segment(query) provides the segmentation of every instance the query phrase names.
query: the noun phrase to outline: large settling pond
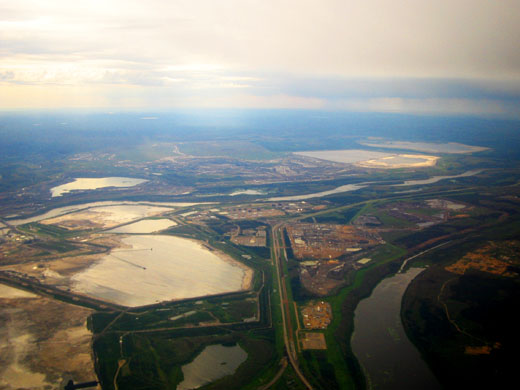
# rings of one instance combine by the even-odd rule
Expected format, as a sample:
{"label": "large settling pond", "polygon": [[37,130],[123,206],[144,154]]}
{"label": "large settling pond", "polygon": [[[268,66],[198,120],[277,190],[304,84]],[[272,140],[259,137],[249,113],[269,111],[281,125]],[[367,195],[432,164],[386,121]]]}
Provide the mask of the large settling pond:
{"label": "large settling pond", "polygon": [[247,358],[247,353],[238,345],[228,347],[221,345],[210,345],[205,348],[192,362],[186,365],[182,366],[182,371],[185,379],[177,386],[176,390],[187,390],[196,389],[208,383],[212,382],[225,376],[233,374],[236,370]]}
{"label": "large settling pond", "polygon": [[108,231],[110,233],[120,233],[143,234],[152,233],[161,231],[173,226],[177,226],[177,223],[169,219],[151,219],[147,220],[143,220],[133,223],[122,226]]}
{"label": "large settling pond", "polygon": [[441,388],[437,381],[415,347],[408,339],[403,328],[400,315],[402,298],[408,285],[423,269],[411,268],[407,272],[385,279],[377,285],[369,298],[362,300],[356,308],[354,322],[355,330],[352,337],[352,348],[364,371],[369,389],[387,389],[391,390],[412,389],[432,390]]}
{"label": "large settling pond", "polygon": [[400,154],[374,151],[370,150],[363,150],[347,149],[345,150],[327,150],[299,152],[294,152],[294,154],[329,161],[352,164],[356,164],[368,168],[395,168],[434,166],[439,157],[415,154],[414,155],[406,154]]}
{"label": "large settling pond", "polygon": [[100,261],[84,271],[73,276],[73,290],[108,301],[127,306],[141,306],[167,300],[188,298],[241,290],[249,272],[245,267],[222,255],[218,255],[196,241],[178,237],[158,235],[133,235],[122,239],[124,247],[113,250]]}
{"label": "large settling pond", "polygon": [[57,186],[50,189],[52,197],[58,197],[63,195],[72,191],[85,190],[93,190],[101,188],[114,187],[132,187],[148,181],[144,179],[140,179],[123,177],[106,177],[102,178],[76,178],[74,181]]}

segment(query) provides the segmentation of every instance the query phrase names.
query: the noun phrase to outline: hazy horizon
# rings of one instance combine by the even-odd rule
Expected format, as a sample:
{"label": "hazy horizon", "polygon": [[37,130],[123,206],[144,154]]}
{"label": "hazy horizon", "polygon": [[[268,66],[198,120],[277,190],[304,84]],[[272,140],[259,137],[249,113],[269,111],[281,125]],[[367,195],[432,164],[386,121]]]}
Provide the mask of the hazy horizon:
{"label": "hazy horizon", "polygon": [[520,118],[520,54],[517,43],[520,37],[520,15],[518,2],[513,0],[497,2],[460,0],[429,3],[406,0],[399,1],[373,0],[360,4],[333,0],[318,4],[310,1],[224,1],[220,2],[202,1],[149,2],[127,1],[72,3],[60,0],[44,2],[24,0],[15,3],[0,0],[0,57],[0,105],[3,110],[81,108],[111,109],[252,108],[329,110],[336,111],[492,116]]}

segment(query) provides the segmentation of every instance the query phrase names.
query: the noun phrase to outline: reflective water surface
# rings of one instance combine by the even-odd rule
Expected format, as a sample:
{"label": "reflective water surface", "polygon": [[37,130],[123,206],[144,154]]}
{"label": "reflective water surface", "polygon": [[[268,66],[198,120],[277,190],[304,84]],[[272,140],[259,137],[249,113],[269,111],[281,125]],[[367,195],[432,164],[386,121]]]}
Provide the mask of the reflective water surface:
{"label": "reflective water surface", "polygon": [[125,247],[113,250],[99,262],[73,276],[73,290],[126,306],[140,306],[167,300],[187,298],[241,290],[246,274],[245,267],[223,256],[219,256],[205,247],[200,242],[179,237],[156,235],[134,235],[123,238],[123,243]]}
{"label": "reflective water surface", "polygon": [[416,180],[408,180],[401,184],[396,184],[393,186],[410,186],[417,185],[432,184],[440,181],[446,179],[450,179],[464,177],[470,177],[478,174],[482,172],[482,170],[470,170],[458,175],[446,176],[434,176],[428,179]]}
{"label": "reflective water surface", "polygon": [[353,351],[364,370],[369,389],[387,389],[391,390],[412,389],[435,390],[441,387],[421,357],[418,351],[405,334],[400,315],[402,298],[408,285],[424,269],[416,268],[411,268],[407,272],[395,275],[380,282],[369,297],[361,301],[355,310],[354,331],[351,342]]}
{"label": "reflective water surface", "polygon": [[149,219],[147,220],[143,220],[133,223],[126,225],[121,226],[107,231],[109,233],[128,233],[141,234],[152,233],[167,229],[168,228],[177,225],[177,223],[169,219]]}
{"label": "reflective water surface", "polygon": [[52,197],[58,197],[75,190],[90,190],[109,187],[131,187],[148,181],[144,179],[140,179],[123,177],[104,177],[102,178],[76,178],[74,181],[57,186],[50,189]]}
{"label": "reflective water surface", "polygon": [[233,374],[236,370],[247,358],[247,353],[238,345],[229,347],[221,345],[209,345],[190,363],[182,366],[182,371],[185,379],[177,386],[176,390],[185,390],[196,389],[206,384],[228,375]]}

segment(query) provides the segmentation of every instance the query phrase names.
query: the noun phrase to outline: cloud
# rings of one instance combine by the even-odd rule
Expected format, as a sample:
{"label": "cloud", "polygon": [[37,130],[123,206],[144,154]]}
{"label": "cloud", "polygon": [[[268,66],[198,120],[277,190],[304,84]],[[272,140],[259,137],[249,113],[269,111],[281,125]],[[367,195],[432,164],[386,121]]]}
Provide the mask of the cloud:
{"label": "cloud", "polygon": [[517,103],[506,102],[497,100],[477,99],[465,99],[443,98],[416,99],[388,97],[390,98],[350,99],[332,102],[325,108],[340,110],[344,110],[360,112],[373,112],[406,113],[436,115],[471,115],[508,117],[520,119],[520,110]]}
{"label": "cloud", "polygon": [[[199,104],[205,107],[250,104],[311,107],[339,107],[419,109],[435,112],[434,104],[444,111],[474,112],[479,107],[486,112],[509,114],[511,110],[505,107],[519,101],[520,91],[520,17],[517,0],[440,0],[433,2],[410,0],[367,0],[362,2],[295,0],[270,1],[240,0],[177,0],[172,2],[156,0],[71,1],[0,0],[0,81],[7,108],[22,101],[45,107],[49,102],[82,105],[94,100],[114,107],[120,104],[141,104],[145,106]],[[41,86],[49,86],[46,97],[38,101]],[[78,97],[101,92],[103,97]],[[70,94],[78,96],[77,100],[64,98]],[[11,100],[6,91],[14,94]]]}

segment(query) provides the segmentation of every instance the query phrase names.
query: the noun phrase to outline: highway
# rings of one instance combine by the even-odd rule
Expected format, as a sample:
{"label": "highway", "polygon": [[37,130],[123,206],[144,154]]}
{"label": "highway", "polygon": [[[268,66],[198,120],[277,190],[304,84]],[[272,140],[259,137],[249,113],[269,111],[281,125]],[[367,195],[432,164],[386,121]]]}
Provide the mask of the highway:
{"label": "highway", "polygon": [[290,364],[293,366],[294,370],[300,379],[309,390],[313,389],[311,385],[299,368],[297,355],[295,350],[294,335],[291,318],[290,308],[291,304],[288,297],[286,286],[285,278],[281,256],[281,249],[278,236],[283,237],[283,223],[278,223],[272,227],[273,257],[273,261],[277,272],[278,286],[278,290],[280,298],[283,327],[284,341]]}

